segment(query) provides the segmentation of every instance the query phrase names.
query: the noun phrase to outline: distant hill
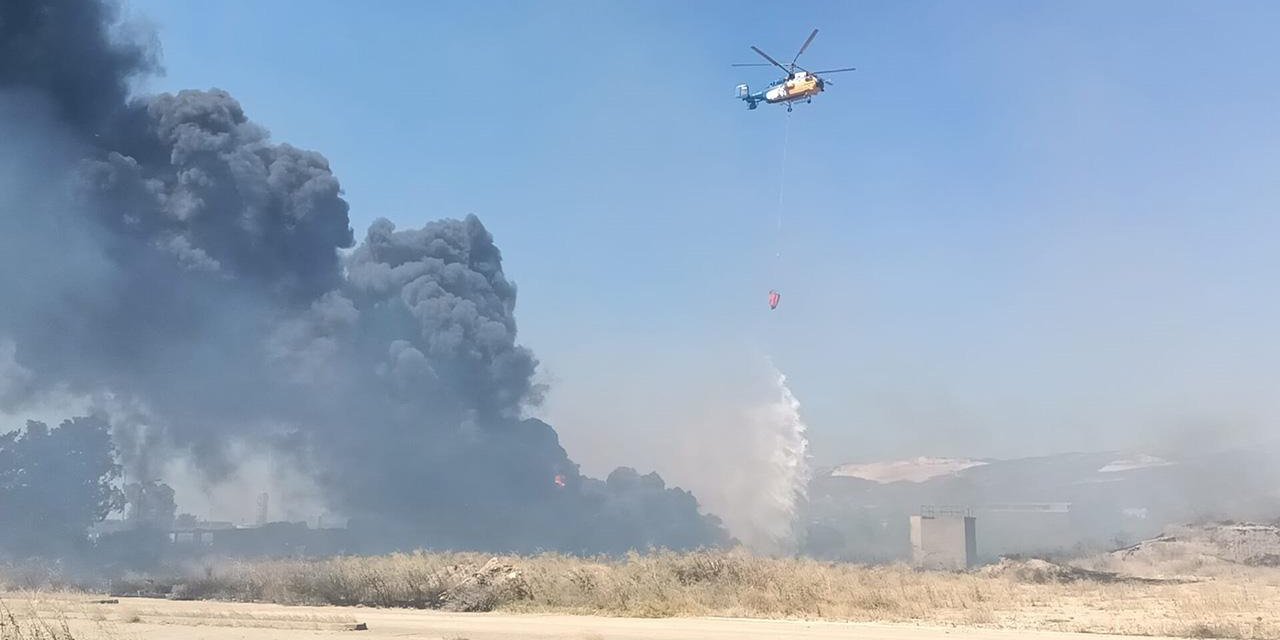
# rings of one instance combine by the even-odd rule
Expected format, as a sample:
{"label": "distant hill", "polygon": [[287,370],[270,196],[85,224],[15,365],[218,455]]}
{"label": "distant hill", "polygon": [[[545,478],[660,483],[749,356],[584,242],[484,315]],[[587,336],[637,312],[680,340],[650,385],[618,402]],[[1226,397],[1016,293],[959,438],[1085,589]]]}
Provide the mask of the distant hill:
{"label": "distant hill", "polygon": [[985,461],[951,458],[918,457],[907,460],[853,464],[846,464],[835,467],[828,475],[836,477],[848,477],[864,479],[884,484],[899,481],[920,482],[940,476],[955,473],[970,468],[987,464]]}
{"label": "distant hill", "polygon": [[1138,451],[1075,453],[1005,460],[928,458],[837,465],[816,474],[809,488],[807,548],[813,555],[860,560],[891,560],[907,556],[907,517],[926,506],[950,506],[971,510],[977,518],[979,554],[988,558],[1011,553],[1059,553],[1075,550],[1116,548],[1156,534],[1166,525],[1197,520],[1270,520],[1280,517],[1280,447],[1273,443],[1254,447],[1160,456]]}

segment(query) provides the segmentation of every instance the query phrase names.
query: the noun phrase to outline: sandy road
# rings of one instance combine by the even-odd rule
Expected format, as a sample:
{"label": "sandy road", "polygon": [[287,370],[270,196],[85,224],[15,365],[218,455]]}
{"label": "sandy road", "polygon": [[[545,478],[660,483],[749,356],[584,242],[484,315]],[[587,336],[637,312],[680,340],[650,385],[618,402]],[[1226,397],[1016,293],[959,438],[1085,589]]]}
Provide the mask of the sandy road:
{"label": "sandy road", "polygon": [[[1101,640],[1125,637],[1047,632],[880,624],[711,618],[680,618],[646,619],[534,614],[461,614],[430,611],[333,607],[298,607],[262,604],[123,599],[117,604],[94,604],[82,598],[30,601],[13,609],[39,611],[42,618],[66,620],[78,640],[132,639],[143,640],[290,640],[341,637],[362,640],[393,638],[456,640],[777,640],[962,640]],[[366,623],[367,630],[353,630],[354,623]]]}

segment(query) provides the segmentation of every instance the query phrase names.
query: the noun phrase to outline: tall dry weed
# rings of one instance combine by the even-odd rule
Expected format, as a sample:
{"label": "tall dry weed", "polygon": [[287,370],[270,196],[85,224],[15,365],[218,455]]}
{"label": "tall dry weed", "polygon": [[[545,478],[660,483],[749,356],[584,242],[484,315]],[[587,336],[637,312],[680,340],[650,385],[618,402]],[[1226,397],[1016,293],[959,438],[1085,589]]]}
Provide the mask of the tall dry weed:
{"label": "tall dry weed", "polygon": [[[0,640],[90,640],[87,636],[73,633],[69,617],[65,611],[38,607],[32,602],[17,602],[0,599]],[[92,636],[92,640],[104,640],[114,636],[101,624],[96,624]]]}

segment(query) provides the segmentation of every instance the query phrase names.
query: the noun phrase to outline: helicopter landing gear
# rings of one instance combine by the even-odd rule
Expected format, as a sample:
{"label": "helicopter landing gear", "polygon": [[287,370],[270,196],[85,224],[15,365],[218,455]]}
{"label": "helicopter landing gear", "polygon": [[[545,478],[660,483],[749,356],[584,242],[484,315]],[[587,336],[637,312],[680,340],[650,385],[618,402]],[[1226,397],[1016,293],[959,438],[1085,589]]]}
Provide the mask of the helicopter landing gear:
{"label": "helicopter landing gear", "polygon": [[793,108],[793,105],[789,103],[788,103],[787,107],[787,111],[788,113],[792,112]]}

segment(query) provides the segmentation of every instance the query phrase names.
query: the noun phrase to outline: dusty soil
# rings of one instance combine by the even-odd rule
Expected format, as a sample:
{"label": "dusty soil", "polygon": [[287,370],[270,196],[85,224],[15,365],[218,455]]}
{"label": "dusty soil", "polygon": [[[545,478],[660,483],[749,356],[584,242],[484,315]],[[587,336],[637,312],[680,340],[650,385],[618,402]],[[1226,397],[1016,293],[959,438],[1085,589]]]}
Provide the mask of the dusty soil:
{"label": "dusty soil", "polygon": [[[346,637],[355,639],[400,638],[455,640],[648,640],[720,639],[725,640],[833,640],[837,638],[857,640],[1044,640],[1059,639],[1103,640],[1122,636],[1019,630],[782,620],[756,620],[725,618],[674,618],[648,619],[536,614],[459,613],[433,611],[347,607],[319,607],[123,598],[114,603],[99,603],[97,596],[8,594],[3,601],[16,618],[37,621],[53,631],[67,630],[77,640],[135,639],[144,640],[300,640],[305,638]],[[365,630],[354,630],[362,622]]]}

